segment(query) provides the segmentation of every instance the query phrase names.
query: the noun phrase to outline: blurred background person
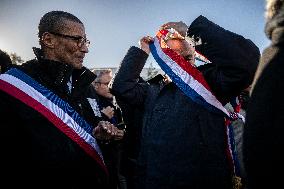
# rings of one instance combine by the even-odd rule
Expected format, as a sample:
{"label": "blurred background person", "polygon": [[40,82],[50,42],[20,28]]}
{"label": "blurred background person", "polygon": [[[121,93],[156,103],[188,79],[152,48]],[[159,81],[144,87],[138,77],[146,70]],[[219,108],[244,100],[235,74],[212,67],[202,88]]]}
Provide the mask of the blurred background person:
{"label": "blurred background person", "polygon": [[109,86],[113,76],[110,68],[105,70],[100,70],[95,72],[97,76],[95,80],[94,80],[92,84],[95,90],[97,107],[93,106],[93,110],[98,117],[103,120],[108,121],[118,128],[118,132],[122,135],[120,137],[116,137],[111,140],[103,141],[102,150],[104,157],[105,162],[108,168],[110,175],[110,181],[111,185],[110,188],[115,189],[120,188],[118,189],[123,189],[126,187],[126,183],[125,179],[120,172],[121,168],[120,169],[121,161],[121,157],[123,149],[123,145],[122,141],[126,127],[123,120],[121,111],[117,104],[116,104],[114,96],[110,93]]}
{"label": "blurred background person", "polygon": [[243,148],[244,163],[247,175],[247,184],[249,189],[266,188],[280,188],[283,184],[283,167],[284,169],[283,161],[284,157],[281,151],[284,147],[283,132],[284,134],[284,102],[283,104],[284,74],[284,0],[266,0],[266,20],[265,33],[267,37],[271,42],[269,46],[263,51],[259,66],[254,80],[252,92],[249,104],[247,110],[246,121],[244,129]]}

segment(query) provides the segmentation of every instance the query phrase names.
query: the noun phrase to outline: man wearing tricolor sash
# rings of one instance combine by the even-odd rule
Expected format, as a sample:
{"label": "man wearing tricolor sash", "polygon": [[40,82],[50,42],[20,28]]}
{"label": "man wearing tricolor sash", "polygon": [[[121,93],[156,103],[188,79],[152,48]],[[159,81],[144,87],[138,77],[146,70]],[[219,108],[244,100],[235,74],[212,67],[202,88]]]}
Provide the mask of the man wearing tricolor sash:
{"label": "man wearing tricolor sash", "polygon": [[[203,16],[198,16],[188,28],[183,22],[170,22],[162,26],[155,38],[149,37],[143,37],[140,41],[140,48],[131,47],[124,58],[114,80],[112,87],[112,93],[121,101],[143,109],[143,123],[140,144],[140,150],[136,172],[136,188],[145,189],[199,188],[203,189],[212,188],[224,189],[233,187],[232,178],[236,173],[227,129],[225,123],[231,116],[223,106],[231,99],[239,94],[241,90],[247,87],[252,81],[259,57],[259,50],[252,41],[220,27]],[[150,52],[171,81],[160,76],[153,82],[147,84],[139,82],[138,78],[144,66]],[[197,68],[193,62],[197,58],[207,63]]]}
{"label": "man wearing tricolor sash", "polygon": [[65,188],[107,188],[108,182],[108,174],[97,139],[103,140],[112,138],[116,133],[115,127],[108,122],[97,119],[88,100],[93,98],[88,92],[95,77],[93,73],[83,66],[83,60],[88,50],[89,40],[87,40],[83,23],[78,18],[71,14],[63,11],[52,11],[47,13],[41,18],[38,28],[38,35],[41,49],[34,49],[36,59],[31,60],[0,75],[0,106],[1,128],[1,168],[2,174],[1,183],[7,187],[11,188],[15,185],[20,187],[37,188],[47,187],[54,188],[60,187]]}

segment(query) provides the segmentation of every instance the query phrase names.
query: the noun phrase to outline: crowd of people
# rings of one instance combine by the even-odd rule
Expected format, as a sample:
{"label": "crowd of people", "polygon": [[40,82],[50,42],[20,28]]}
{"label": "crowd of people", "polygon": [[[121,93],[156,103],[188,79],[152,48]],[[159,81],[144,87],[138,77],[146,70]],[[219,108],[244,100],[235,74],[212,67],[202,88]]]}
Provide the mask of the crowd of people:
{"label": "crowd of people", "polygon": [[[15,66],[7,53],[0,51],[0,79],[1,157],[2,169],[1,183],[12,188],[20,184],[22,187],[37,188],[45,187],[119,189],[236,189],[274,188],[281,186],[282,170],[282,156],[280,152],[283,146],[282,134],[284,106],[281,101],[283,85],[282,78],[283,67],[284,7],[284,0],[266,0],[266,20],[265,33],[272,43],[261,53],[253,41],[226,29],[200,14],[189,26],[183,22],[169,22],[157,27],[156,36],[145,36],[140,39],[138,46],[131,46],[122,61],[116,74],[109,70],[92,71],[82,65],[90,43],[86,36],[84,25],[78,17],[65,11],[49,11],[41,17],[38,27],[39,48],[32,48],[36,58]],[[152,54],[164,73],[147,80],[140,76],[149,54]],[[203,61],[202,65],[195,65],[195,59]]]}

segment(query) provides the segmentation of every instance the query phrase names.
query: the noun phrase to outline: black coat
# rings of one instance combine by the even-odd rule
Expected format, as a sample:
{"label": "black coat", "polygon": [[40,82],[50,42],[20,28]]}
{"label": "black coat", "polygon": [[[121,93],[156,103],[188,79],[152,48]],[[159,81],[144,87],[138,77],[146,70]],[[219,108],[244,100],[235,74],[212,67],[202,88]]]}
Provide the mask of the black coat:
{"label": "black coat", "polygon": [[[56,188],[56,183],[64,188],[83,188],[88,186],[92,186],[96,188],[104,188],[107,181],[107,176],[95,160],[88,155],[80,146],[60,131],[48,120],[38,112],[4,92],[0,90],[0,108],[1,132],[0,136],[1,140],[1,171],[3,176],[0,178],[1,184],[9,181],[9,185],[25,186],[31,188],[38,188],[51,186],[52,188]],[[92,112],[87,112],[84,106],[85,97],[87,90],[94,78],[93,73],[87,69],[75,70],[69,65],[53,61],[40,59],[38,60],[31,60],[18,68],[49,89],[66,101],[83,117],[92,125],[98,121],[93,118]],[[71,94],[68,93],[67,82],[72,74],[73,80],[73,89]],[[37,184],[40,182],[43,186]]]}
{"label": "black coat", "polygon": [[[113,140],[107,141],[98,141],[102,143],[101,148],[104,158],[104,160],[109,172],[109,178],[111,186],[110,185],[109,189],[117,189],[117,188],[119,184],[119,178],[118,178],[120,170],[121,152],[122,154],[123,147],[122,143],[123,139],[121,140],[116,140],[118,141]],[[105,108],[109,106],[113,108],[114,110],[114,115],[110,120],[105,114],[101,113],[101,119],[105,121],[108,121],[120,129],[124,129],[124,127],[122,115],[121,111],[119,107],[115,105],[113,99],[109,99],[97,94],[97,98],[96,99],[98,103],[100,111]]]}
{"label": "black coat", "polygon": [[261,188],[278,188],[283,185],[283,168],[284,170],[283,161],[284,157],[282,152],[284,145],[283,135],[284,131],[284,102],[283,104],[284,74],[284,5],[276,16],[266,23],[266,33],[268,38],[271,39],[271,43],[263,52],[260,64],[265,67],[257,81],[252,93],[250,101],[248,105],[246,122],[244,132],[244,138],[243,151],[245,167],[247,172],[248,184],[248,188],[252,189]]}
{"label": "black coat", "polygon": [[[149,189],[160,188],[166,189],[175,188],[229,188],[231,184],[230,172],[225,153],[226,139],[224,123],[224,117],[208,111],[206,108],[194,102],[189,98],[173,83],[165,85],[162,80],[158,80],[150,84],[138,83],[139,75],[145,63],[148,56],[145,52],[140,49],[132,46],[123,60],[120,68],[114,79],[112,90],[116,97],[132,105],[140,106],[144,109],[142,133],[141,138],[141,148],[138,160],[138,175],[137,188]],[[189,35],[200,36],[205,43],[199,47],[199,51],[210,59],[214,63],[200,67],[207,81],[217,96],[224,103],[250,84],[255,70],[259,55],[258,48],[250,41],[238,35],[225,30],[201,16],[194,21],[189,28]],[[254,59],[247,59],[244,52],[254,54]],[[232,47],[232,51],[227,50]]]}

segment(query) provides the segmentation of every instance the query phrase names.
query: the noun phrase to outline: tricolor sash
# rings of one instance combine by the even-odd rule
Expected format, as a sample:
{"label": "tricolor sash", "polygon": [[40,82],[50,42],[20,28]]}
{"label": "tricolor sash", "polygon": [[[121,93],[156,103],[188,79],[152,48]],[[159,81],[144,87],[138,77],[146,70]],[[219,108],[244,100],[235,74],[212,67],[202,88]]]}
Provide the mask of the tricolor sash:
{"label": "tricolor sash", "polygon": [[161,30],[154,39],[154,43],[150,44],[151,53],[161,68],[171,79],[186,95],[194,101],[202,105],[211,111],[229,117],[229,113],[217,99],[213,93],[212,93],[210,88],[203,76],[201,72],[188,62],[181,56],[169,48],[162,48],[160,44],[165,43],[162,36],[165,36],[168,31],[166,30]]}
{"label": "tricolor sash", "polygon": [[[226,129],[227,139],[226,137],[227,149],[226,154],[230,162],[230,166],[232,170],[233,174],[239,176],[237,156],[236,155],[236,151],[232,129],[230,125],[228,120],[232,119],[232,115],[239,116],[235,113],[233,114],[228,112],[226,108],[219,101],[212,92],[202,73],[191,64],[187,61],[181,56],[165,45],[164,37],[168,34],[169,30],[160,30],[154,39],[154,42],[150,44],[150,49],[152,54],[154,58],[161,68],[170,78],[177,86],[183,93],[195,102],[202,105],[210,111],[222,115],[226,118]],[[200,54],[197,58],[203,60],[204,62],[211,63],[207,58]]]}
{"label": "tricolor sash", "polygon": [[108,174],[107,168],[106,168],[100,148],[97,143],[96,139],[92,135],[92,128],[71,106],[51,91],[20,70],[15,68],[14,68],[3,74],[0,75],[0,90],[5,92],[26,104],[28,106],[32,108],[37,111],[45,117],[57,128],[75,142],[90,156],[97,162],[104,171]]}

